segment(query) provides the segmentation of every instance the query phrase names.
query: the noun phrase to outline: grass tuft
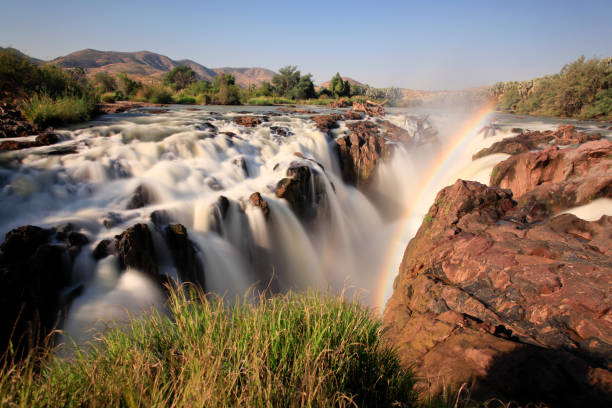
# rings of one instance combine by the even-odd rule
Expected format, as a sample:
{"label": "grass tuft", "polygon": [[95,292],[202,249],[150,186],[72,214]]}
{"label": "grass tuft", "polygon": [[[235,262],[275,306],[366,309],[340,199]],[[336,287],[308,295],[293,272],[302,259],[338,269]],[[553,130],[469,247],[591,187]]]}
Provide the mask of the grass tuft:
{"label": "grass tuft", "polygon": [[171,292],[167,315],[153,312],[145,318],[132,321],[128,328],[110,330],[90,349],[77,352],[70,360],[47,356],[41,360],[31,357],[22,363],[4,366],[0,373],[0,406],[170,406],[174,407],[277,406],[289,407],[366,406],[372,407],[411,406],[415,403],[412,374],[401,369],[395,352],[381,342],[381,322],[363,306],[326,295],[311,293],[259,298],[257,302],[238,301],[230,307],[219,298],[190,289]]}
{"label": "grass tuft", "polygon": [[42,127],[89,120],[95,108],[95,104],[92,98],[84,96],[66,96],[54,98],[44,94],[35,94],[30,98],[23,101],[21,107],[21,112],[28,121]]}

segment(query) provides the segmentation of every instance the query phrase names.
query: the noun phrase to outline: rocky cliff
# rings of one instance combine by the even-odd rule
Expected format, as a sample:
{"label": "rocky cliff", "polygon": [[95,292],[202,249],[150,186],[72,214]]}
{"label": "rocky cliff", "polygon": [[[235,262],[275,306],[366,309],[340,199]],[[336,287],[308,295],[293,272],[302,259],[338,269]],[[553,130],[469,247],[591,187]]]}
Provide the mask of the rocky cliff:
{"label": "rocky cliff", "polygon": [[595,221],[586,221],[559,211],[603,197],[612,197],[612,143],[607,140],[598,140],[560,150],[554,146],[542,151],[522,151],[496,166],[491,177],[491,186],[460,180],[440,191],[417,233],[406,249],[393,292],[383,314],[389,341],[398,347],[403,363],[414,368],[421,379],[422,389],[434,393],[450,385],[472,384],[472,396],[478,399],[494,397],[521,403],[544,403],[550,406],[612,406],[612,217],[605,215]]}

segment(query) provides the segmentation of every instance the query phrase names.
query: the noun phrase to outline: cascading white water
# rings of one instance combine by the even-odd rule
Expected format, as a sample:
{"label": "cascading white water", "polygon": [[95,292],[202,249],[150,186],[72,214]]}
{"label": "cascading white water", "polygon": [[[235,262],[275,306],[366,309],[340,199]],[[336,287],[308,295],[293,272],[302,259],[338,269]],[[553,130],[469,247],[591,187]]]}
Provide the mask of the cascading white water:
{"label": "cascading white water", "polygon": [[[427,144],[409,147],[398,145],[391,160],[379,166],[375,180],[369,188],[373,202],[362,192],[342,182],[332,140],[317,130],[305,115],[271,113],[268,121],[254,128],[243,128],[231,120],[237,115],[226,108],[207,108],[194,110],[172,108],[167,114],[151,115],[145,112],[105,116],[83,128],[61,131],[66,140],[55,146],[24,150],[0,155],[0,234],[22,225],[32,224],[47,227],[70,223],[89,237],[90,243],[76,259],[72,276],[75,284],[84,283],[85,291],[73,303],[65,327],[67,336],[83,342],[87,328],[163,303],[163,297],[155,284],[136,270],[120,272],[116,257],[110,256],[95,263],[90,253],[100,240],[113,237],[137,222],[149,223],[161,272],[172,277],[177,276],[163,237],[150,220],[152,211],[165,212],[172,221],[183,224],[200,250],[207,289],[232,297],[242,295],[258,281],[264,288],[273,274],[280,290],[315,288],[341,290],[347,286],[363,293],[364,301],[373,303],[372,293],[380,278],[377,274],[395,235],[404,206],[413,200],[420,181],[439,152],[439,146]],[[286,202],[273,194],[278,181],[285,177],[289,167],[296,162],[310,167],[319,177],[327,211],[318,224],[309,226],[301,223]],[[506,131],[495,137],[478,139],[441,179],[439,189],[459,177],[486,182],[493,166],[506,156],[491,156],[471,162],[471,154],[510,133]],[[431,116],[431,120],[440,130],[441,146],[452,137],[456,117],[438,113]],[[417,205],[409,228],[415,231],[433,198],[425,193]],[[248,196],[259,191],[271,208],[267,220],[260,209],[247,204]],[[153,201],[142,207],[129,205],[134,192],[143,185]],[[386,117],[394,123],[412,131],[418,129],[413,120],[398,112]],[[64,155],[47,155],[54,148],[75,146],[76,152]],[[230,201],[226,214],[221,214],[215,204],[221,195]],[[278,268],[263,275],[257,270],[269,264]],[[272,127],[282,128],[288,135],[275,134]],[[267,110],[248,108],[257,115]],[[316,188],[315,178],[311,177],[313,195]]]}

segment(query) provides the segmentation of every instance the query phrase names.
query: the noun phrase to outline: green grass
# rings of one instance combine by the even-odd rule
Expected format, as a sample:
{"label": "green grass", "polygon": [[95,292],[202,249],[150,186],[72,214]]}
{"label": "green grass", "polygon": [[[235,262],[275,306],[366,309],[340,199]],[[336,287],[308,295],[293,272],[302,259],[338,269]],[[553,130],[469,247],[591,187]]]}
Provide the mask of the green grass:
{"label": "green grass", "polygon": [[261,407],[303,407],[362,406],[374,407],[411,406],[415,403],[412,375],[400,368],[395,352],[381,342],[381,322],[364,307],[336,297],[312,293],[260,298],[257,303],[240,301],[232,306],[223,303],[218,297],[206,296],[195,290],[171,293],[168,315],[155,314],[133,321],[127,329],[113,329],[87,351],[79,352],[70,360],[49,357],[41,362],[33,356],[21,363],[5,366],[0,372],[0,406],[104,407],[113,406],[225,407],[230,406]]}
{"label": "green grass", "polygon": [[424,216],[423,223],[428,224],[432,222],[433,222],[434,218],[432,215],[428,214]]}
{"label": "green grass", "polygon": [[47,95],[36,94],[21,103],[21,112],[28,121],[41,127],[89,120],[95,108],[95,101],[91,98],[86,97],[68,96],[53,98]]}
{"label": "green grass", "polygon": [[259,97],[256,97],[248,99],[247,104],[250,105],[265,105],[286,104],[296,104],[296,101],[287,98],[279,97],[270,97],[263,96]]}

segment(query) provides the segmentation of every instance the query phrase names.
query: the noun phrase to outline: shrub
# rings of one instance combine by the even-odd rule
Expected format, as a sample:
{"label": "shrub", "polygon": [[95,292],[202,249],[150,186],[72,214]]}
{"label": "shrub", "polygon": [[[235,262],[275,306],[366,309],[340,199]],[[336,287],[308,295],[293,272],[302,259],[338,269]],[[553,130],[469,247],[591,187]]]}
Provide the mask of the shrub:
{"label": "shrub", "polygon": [[137,98],[146,101],[153,103],[173,103],[172,92],[169,88],[162,85],[156,84],[152,84],[154,85],[144,86],[137,94]]}
{"label": "shrub", "polygon": [[108,103],[112,103],[116,101],[116,93],[114,92],[105,92],[100,96],[100,100],[103,102]]}
{"label": "shrub", "polygon": [[193,96],[178,95],[174,98],[174,102],[177,104],[196,104],[196,98],[192,97]]}
{"label": "shrub", "polygon": [[32,358],[19,366],[5,367],[0,374],[0,393],[3,405],[42,406],[281,406],[285,407],[308,406],[407,406],[414,402],[412,375],[400,368],[395,352],[380,341],[381,323],[365,307],[336,298],[312,293],[260,298],[256,305],[239,301],[230,308],[217,297],[208,297],[191,289],[188,293],[172,291],[168,316],[156,314],[132,322],[128,329],[111,331],[90,351],[76,353],[72,360],[50,360],[37,372]]}
{"label": "shrub", "polygon": [[85,96],[80,97],[76,96],[66,96],[58,98],[53,98],[44,94],[35,94],[34,96],[22,102],[21,111],[25,118],[32,123],[42,127],[67,123],[89,120],[95,109],[95,99]]}

